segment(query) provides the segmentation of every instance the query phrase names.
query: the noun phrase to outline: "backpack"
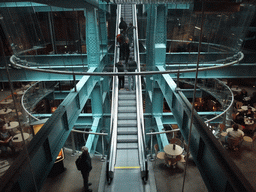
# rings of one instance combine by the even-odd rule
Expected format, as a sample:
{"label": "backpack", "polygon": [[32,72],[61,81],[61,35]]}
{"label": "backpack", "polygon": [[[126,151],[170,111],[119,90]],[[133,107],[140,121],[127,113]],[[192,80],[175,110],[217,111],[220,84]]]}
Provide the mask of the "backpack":
{"label": "backpack", "polygon": [[82,165],[81,156],[79,156],[75,162],[76,164],[77,169],[80,170],[82,169]]}

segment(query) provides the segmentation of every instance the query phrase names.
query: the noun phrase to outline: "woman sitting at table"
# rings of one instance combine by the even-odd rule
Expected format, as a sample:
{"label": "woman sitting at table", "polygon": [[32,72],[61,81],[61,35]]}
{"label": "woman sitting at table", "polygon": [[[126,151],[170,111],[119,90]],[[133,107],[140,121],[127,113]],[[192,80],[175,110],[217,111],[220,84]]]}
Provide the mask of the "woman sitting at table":
{"label": "woman sitting at table", "polygon": [[14,154],[15,150],[15,149],[12,143],[12,136],[7,130],[5,125],[5,121],[1,119],[0,120],[0,145],[1,155],[6,155],[8,146],[10,149],[11,147],[11,149]]}
{"label": "woman sitting at table", "polygon": [[239,146],[243,139],[244,134],[241,130],[237,129],[239,128],[237,124],[235,124],[231,127],[233,127],[233,130],[228,132],[226,138],[225,136],[225,141],[229,148],[232,149],[237,150]]}

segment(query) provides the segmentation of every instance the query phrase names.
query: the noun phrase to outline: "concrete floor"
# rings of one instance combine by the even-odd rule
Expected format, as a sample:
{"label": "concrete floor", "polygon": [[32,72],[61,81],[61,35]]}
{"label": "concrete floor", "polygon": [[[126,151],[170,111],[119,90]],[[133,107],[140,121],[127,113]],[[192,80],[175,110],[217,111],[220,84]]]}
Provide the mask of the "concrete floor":
{"label": "concrete floor", "polygon": [[[65,171],[57,175],[53,176],[47,178],[40,192],[82,192],[83,190],[83,179],[80,171],[78,171],[75,164],[75,160],[77,159],[80,154],[76,152],[75,156],[72,156],[72,152],[68,149],[64,149],[65,159],[64,158],[64,163]],[[98,191],[98,189],[100,177],[102,166],[102,164],[100,156],[95,156],[93,157],[92,158],[92,166],[93,168],[89,176],[89,182],[93,183],[91,184],[93,185],[89,187],[94,191]]]}
{"label": "concrete floor", "polygon": [[[79,192],[83,191],[83,182],[81,174],[76,168],[75,161],[79,154],[73,157],[71,155],[71,150],[64,150],[65,154],[64,165],[65,171],[55,176],[47,178],[40,192]],[[163,160],[159,160],[150,162],[154,173],[150,172],[151,176],[155,179],[155,185],[158,192],[165,192],[169,191],[176,192],[180,192],[182,188],[183,179],[184,173],[184,165],[181,163],[178,164],[177,168],[169,168],[165,166]],[[204,192],[208,191],[203,181],[199,172],[192,159],[190,157],[189,161],[186,175],[185,186],[184,191],[189,192],[193,192],[195,191],[200,192]],[[103,162],[101,162],[100,156],[92,157],[92,164],[93,168],[89,176],[89,180],[92,184],[91,189],[96,192],[98,191],[101,173]],[[131,182],[130,186],[134,185]]]}

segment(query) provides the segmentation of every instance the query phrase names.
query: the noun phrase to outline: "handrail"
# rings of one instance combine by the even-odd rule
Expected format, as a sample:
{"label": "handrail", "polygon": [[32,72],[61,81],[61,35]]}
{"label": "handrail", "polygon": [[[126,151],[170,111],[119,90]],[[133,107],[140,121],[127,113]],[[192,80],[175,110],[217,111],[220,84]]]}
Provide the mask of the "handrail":
{"label": "handrail", "polygon": [[[107,174],[107,180],[109,184],[112,180],[114,176],[114,169],[116,161],[116,155],[117,135],[117,124],[118,104],[118,87],[119,83],[118,80],[118,76],[113,76],[112,91],[112,97],[111,110],[110,129],[110,148],[108,157]],[[118,72],[117,67],[116,69],[115,65],[119,60],[119,49],[117,49],[117,41],[115,38],[115,52],[113,72]],[[121,9],[121,5],[118,5],[117,8],[116,30],[116,34],[118,34],[120,30],[118,27],[119,21],[120,23]]]}
{"label": "handrail", "polygon": [[[141,79],[141,75],[136,75],[135,79],[136,87],[136,94],[137,112],[137,116],[138,136],[138,145],[139,151],[138,149],[139,155],[139,160],[141,171],[141,176],[144,182],[146,182],[148,177],[147,162],[145,144],[145,135],[143,109],[142,90]],[[133,29],[134,51],[135,60],[137,64],[137,69],[136,71],[140,72],[140,64],[139,47],[138,34],[138,30],[134,28]],[[136,4],[132,4],[133,20],[133,26],[137,26],[137,21]]]}
{"label": "handrail", "polygon": [[41,120],[35,117],[28,111],[24,105],[24,96],[25,96],[28,91],[29,93],[29,91],[31,88],[32,87],[41,82],[37,82],[35,83],[28,88],[24,93],[22,96],[21,101],[22,108],[24,109],[25,113],[26,113],[31,117],[37,121]]}

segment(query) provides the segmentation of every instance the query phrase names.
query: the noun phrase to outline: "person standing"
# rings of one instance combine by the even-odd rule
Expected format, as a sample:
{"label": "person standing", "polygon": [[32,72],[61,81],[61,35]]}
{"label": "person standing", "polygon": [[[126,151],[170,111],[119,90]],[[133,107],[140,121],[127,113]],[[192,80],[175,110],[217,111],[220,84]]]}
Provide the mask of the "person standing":
{"label": "person standing", "polygon": [[122,16],[121,18],[121,22],[119,24],[119,29],[124,30],[122,31],[126,32],[127,26],[127,24],[124,20]]}
{"label": "person standing", "polygon": [[88,148],[84,146],[81,148],[82,154],[78,157],[82,159],[80,159],[81,165],[81,171],[80,169],[83,178],[84,184],[84,186],[85,192],[89,192],[93,191],[88,187],[92,184],[90,183],[88,183],[89,174],[92,169],[91,160],[90,153],[89,155]]}
{"label": "person standing", "polygon": [[[130,58],[127,64],[128,72],[135,72],[136,68],[137,70],[137,65],[136,61],[135,61]],[[131,76],[130,74],[128,77],[128,83],[130,92],[131,90],[135,90],[135,76],[133,75]]]}
{"label": "person standing", "polygon": [[[119,89],[125,88],[124,87],[124,75],[120,75],[118,76],[119,82]],[[118,70],[118,72],[124,72],[124,67],[122,63],[122,62],[119,61],[116,65],[116,66]]]}

